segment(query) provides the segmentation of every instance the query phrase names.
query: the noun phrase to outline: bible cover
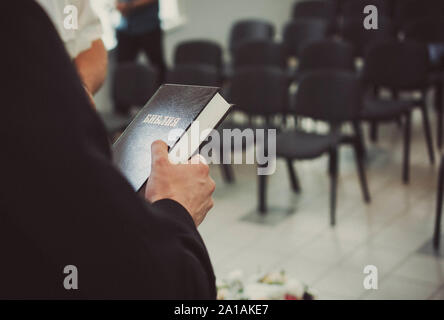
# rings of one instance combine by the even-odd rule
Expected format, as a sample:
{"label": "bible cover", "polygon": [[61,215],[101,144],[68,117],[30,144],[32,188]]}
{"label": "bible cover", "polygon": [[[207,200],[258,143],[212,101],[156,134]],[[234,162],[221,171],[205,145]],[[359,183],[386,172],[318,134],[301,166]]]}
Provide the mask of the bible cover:
{"label": "bible cover", "polygon": [[214,128],[221,122],[231,106],[218,94],[219,88],[211,87],[176,85],[162,85],[125,130],[113,146],[113,152],[114,162],[136,191],[140,189],[149,177],[151,168],[151,144],[157,140],[162,140],[168,144],[170,151],[184,135],[172,141],[168,140],[171,129],[181,129],[187,131],[197,119],[208,120],[199,122],[200,126]]}

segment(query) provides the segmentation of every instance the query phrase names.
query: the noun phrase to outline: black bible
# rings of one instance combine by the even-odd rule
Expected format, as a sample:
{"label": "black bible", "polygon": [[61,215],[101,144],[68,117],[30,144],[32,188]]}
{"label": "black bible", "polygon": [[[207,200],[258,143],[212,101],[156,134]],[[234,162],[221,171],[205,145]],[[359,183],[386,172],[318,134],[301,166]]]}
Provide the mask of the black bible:
{"label": "black bible", "polygon": [[[113,151],[114,162],[136,191],[140,189],[149,177],[151,168],[151,144],[157,140],[162,140],[168,144],[170,153],[178,154],[178,150],[186,145],[186,151],[180,154],[180,161],[186,161],[197,151],[200,145],[207,139],[210,129],[215,129],[228,113],[231,107],[218,92],[220,88],[212,87],[177,85],[166,84],[161,86],[153,96],[140,111],[114,144]],[[198,133],[198,141],[191,141],[191,132]]]}

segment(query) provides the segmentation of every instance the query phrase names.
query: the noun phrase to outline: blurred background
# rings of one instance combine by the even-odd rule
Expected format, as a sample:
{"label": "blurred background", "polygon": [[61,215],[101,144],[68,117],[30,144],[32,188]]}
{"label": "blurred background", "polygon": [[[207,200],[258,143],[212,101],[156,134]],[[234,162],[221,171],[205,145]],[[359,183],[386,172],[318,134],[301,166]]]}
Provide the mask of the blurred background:
{"label": "blurred background", "polygon": [[[257,176],[255,165],[211,165],[211,173],[217,183],[214,208],[200,228],[218,278],[226,290],[220,292],[230,298],[233,281],[248,282],[250,278],[273,272],[285,271],[286,277],[303,283],[320,299],[444,299],[444,253],[440,225],[444,171],[440,166],[442,150],[443,89],[444,1],[429,0],[160,0],[165,70],[140,51],[136,58],[118,62],[117,53],[121,17],[114,0],[93,0],[92,4],[102,20],[105,31],[104,39],[110,58],[107,80],[95,97],[97,108],[107,127],[111,140],[116,139],[161,82],[201,85],[221,86],[224,97],[237,107],[223,124],[223,128],[274,128],[278,130],[276,172],[269,176]],[[376,266],[378,275],[378,289],[367,289],[363,286],[366,265]],[[376,19],[369,22],[378,29],[366,30],[364,8],[373,4],[378,10]],[[248,297],[261,298],[270,294],[257,287]],[[254,152],[254,145],[245,145],[244,153]]]}

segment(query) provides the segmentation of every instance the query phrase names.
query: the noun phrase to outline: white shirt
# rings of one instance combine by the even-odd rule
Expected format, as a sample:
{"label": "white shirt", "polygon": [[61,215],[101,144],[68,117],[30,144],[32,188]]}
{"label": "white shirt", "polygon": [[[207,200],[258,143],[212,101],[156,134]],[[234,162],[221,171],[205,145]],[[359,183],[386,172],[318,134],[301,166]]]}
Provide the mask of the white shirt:
{"label": "white shirt", "polygon": [[[35,0],[41,5],[53,22],[61,38],[64,42],[67,50],[71,58],[74,59],[80,53],[90,48],[92,44],[92,42],[101,38],[103,33],[102,26],[99,18],[92,8],[89,0]],[[73,17],[77,11],[77,17]],[[74,5],[76,10],[72,11]],[[77,29],[73,28],[75,25]]]}

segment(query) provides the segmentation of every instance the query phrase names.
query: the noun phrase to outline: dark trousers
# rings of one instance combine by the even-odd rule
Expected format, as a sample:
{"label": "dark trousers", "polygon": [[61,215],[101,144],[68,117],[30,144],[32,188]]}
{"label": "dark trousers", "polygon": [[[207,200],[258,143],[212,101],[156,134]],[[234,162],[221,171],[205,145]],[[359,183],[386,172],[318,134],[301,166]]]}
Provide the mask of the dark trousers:
{"label": "dark trousers", "polygon": [[137,56],[141,51],[145,53],[151,63],[159,72],[160,81],[162,82],[166,67],[163,49],[163,33],[160,27],[150,32],[137,35],[133,35],[123,32],[118,32],[117,35],[118,42],[117,53],[117,59],[119,63],[133,61],[137,58]]}
{"label": "dark trousers", "polygon": [[[164,58],[163,45],[163,34],[160,27],[150,32],[138,35],[134,35],[119,31],[117,33],[118,46],[117,47],[117,59],[118,63],[131,62],[135,60],[141,51],[145,53],[152,66],[154,66],[158,72],[159,82],[163,84],[166,70],[166,66]],[[127,114],[131,106],[121,105],[115,105],[116,112]]]}

